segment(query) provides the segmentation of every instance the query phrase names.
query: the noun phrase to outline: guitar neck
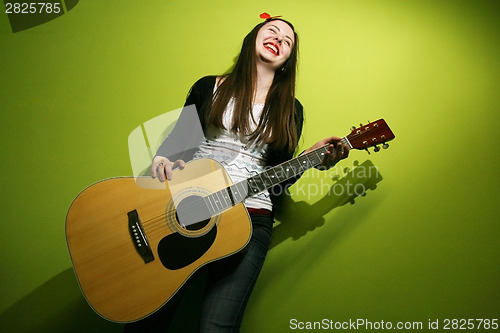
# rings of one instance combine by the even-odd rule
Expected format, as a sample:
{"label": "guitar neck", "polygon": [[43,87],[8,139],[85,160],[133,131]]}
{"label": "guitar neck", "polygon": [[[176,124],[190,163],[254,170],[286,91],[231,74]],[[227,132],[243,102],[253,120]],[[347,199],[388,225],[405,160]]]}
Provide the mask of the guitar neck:
{"label": "guitar neck", "polygon": [[[323,146],[273,167],[261,173],[242,181],[249,189],[247,197],[250,197],[256,194],[272,187],[282,182],[300,175],[307,170],[321,164],[330,144],[327,144]],[[341,139],[342,143],[350,146],[349,140],[345,137]]]}
{"label": "guitar neck", "polygon": [[[287,180],[298,176],[310,168],[315,167],[321,164],[330,144],[327,144],[309,152],[270,168],[263,172],[229,186],[219,191],[212,193],[204,198],[212,214],[216,215],[226,210],[250,197],[270,188]],[[343,137],[341,142],[351,148],[352,147],[347,137]]]}
{"label": "guitar neck", "polygon": [[[298,176],[310,168],[320,165],[322,162],[330,144],[327,144],[307,153],[268,169],[261,173],[234,184],[203,198],[213,217],[222,212],[241,202],[247,198],[252,196],[287,180]],[[351,149],[368,150],[369,147],[375,147],[375,153],[381,149],[377,145],[383,144],[384,149],[388,147],[387,142],[396,138],[383,118],[365,125],[362,125],[358,128],[353,127],[351,133],[341,139],[341,143],[346,145]]]}

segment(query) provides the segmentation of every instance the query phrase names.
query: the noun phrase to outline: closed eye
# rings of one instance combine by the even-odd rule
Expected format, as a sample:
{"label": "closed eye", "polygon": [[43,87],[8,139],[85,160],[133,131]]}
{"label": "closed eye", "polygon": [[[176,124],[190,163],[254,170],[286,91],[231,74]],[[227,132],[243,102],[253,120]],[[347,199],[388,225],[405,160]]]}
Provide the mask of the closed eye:
{"label": "closed eye", "polygon": [[[291,48],[293,44],[290,37],[285,35],[284,40],[287,46]],[[273,25],[272,25],[267,29],[270,31],[274,34],[277,34],[278,31],[282,31],[280,29]]]}

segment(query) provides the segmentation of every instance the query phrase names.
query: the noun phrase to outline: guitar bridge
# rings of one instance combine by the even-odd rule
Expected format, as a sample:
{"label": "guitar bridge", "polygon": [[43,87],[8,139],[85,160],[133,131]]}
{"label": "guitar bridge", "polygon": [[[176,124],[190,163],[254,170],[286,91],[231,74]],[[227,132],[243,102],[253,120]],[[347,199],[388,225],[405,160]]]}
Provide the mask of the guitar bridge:
{"label": "guitar bridge", "polygon": [[137,210],[134,210],[127,213],[128,217],[129,225],[129,231],[133,242],[137,251],[143,259],[145,263],[149,263],[155,259],[148,242],[138,215]]}

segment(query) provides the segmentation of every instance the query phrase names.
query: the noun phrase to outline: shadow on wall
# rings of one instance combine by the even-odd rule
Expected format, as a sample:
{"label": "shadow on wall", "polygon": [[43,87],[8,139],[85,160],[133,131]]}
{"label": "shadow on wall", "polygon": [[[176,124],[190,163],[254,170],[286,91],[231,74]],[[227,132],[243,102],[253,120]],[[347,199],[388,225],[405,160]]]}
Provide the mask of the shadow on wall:
{"label": "shadow on wall", "polygon": [[56,333],[61,332],[70,332],[75,333],[82,332],[120,332],[123,330],[122,325],[109,322],[103,319],[94,312],[87,303],[81,293],[72,268],[69,268],[51,279],[15,304],[4,312],[0,317],[0,325],[5,332],[51,332]]}
{"label": "shadow on wall", "polygon": [[[12,306],[0,315],[0,327],[6,332],[37,333],[41,332],[62,333],[84,333],[93,332],[113,333],[123,332],[125,325],[111,322],[102,318],[92,310],[82,294],[72,268],[69,268],[54,277]],[[190,289],[186,290],[175,314],[170,329],[174,332],[196,332],[198,328],[196,309],[200,307],[202,291],[205,284],[204,275],[200,275],[190,279]],[[160,308],[158,315],[162,313]]]}
{"label": "shadow on wall", "polygon": [[320,227],[325,223],[325,215],[337,207],[343,206],[348,203],[354,204],[356,196],[365,196],[367,190],[375,190],[379,182],[383,179],[377,168],[373,164],[370,160],[367,160],[357,166],[332,185],[327,193],[313,205],[303,201],[294,202],[291,197],[285,195],[281,197],[282,202],[277,205],[276,214],[276,219],[280,221],[287,221],[278,225],[274,228],[273,241],[270,248],[274,248],[289,238],[296,240]]}

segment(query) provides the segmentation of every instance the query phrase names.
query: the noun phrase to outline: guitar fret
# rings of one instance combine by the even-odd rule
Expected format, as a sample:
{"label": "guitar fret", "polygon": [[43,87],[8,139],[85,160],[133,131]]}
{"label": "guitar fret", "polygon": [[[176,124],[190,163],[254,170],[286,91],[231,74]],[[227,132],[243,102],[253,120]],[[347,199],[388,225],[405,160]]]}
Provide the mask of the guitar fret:
{"label": "guitar fret", "polygon": [[353,147],[351,143],[347,137],[343,137],[341,140],[343,144],[346,144],[349,148],[350,149],[354,148]]}
{"label": "guitar fret", "polygon": [[213,203],[217,211],[221,211],[219,204],[219,201],[217,197],[217,192],[216,192],[211,195],[213,199]]}
{"label": "guitar fret", "polygon": [[[275,168],[271,168],[266,171],[266,173],[268,176],[272,185],[275,185],[279,183],[279,178],[277,174],[276,173]],[[274,173],[271,175],[267,174],[270,172]]]}
{"label": "guitar fret", "polygon": [[318,159],[319,159],[319,163],[322,163],[320,162],[324,159],[325,153],[324,151],[318,154],[318,153],[316,150],[315,153]]}
{"label": "guitar fret", "polygon": [[[246,197],[248,192],[248,188],[246,184],[246,182],[240,182],[236,184],[237,190],[235,193],[236,193],[237,197],[237,201],[239,202],[243,201]],[[239,186],[239,190],[238,188]]]}
{"label": "guitar fret", "polygon": [[236,204],[234,199],[235,199],[233,194],[232,191],[232,186],[230,186],[226,188],[229,198],[230,202],[231,202],[231,206],[234,206]]}
{"label": "guitar fret", "polygon": [[280,182],[284,179],[285,170],[282,165],[279,165],[273,168],[273,169],[278,180],[278,184]]}
{"label": "guitar fret", "polygon": [[241,195],[241,191],[238,188],[239,183],[238,183],[231,186],[231,193],[232,193],[236,203],[240,202],[242,199]]}
{"label": "guitar fret", "polygon": [[300,171],[304,171],[308,169],[307,163],[308,163],[307,155],[308,154],[304,155],[300,158],[298,159],[299,165],[299,169]]}
{"label": "guitar fret", "polygon": [[232,207],[232,202],[229,196],[229,193],[227,188],[225,188],[220,191],[225,203],[226,207],[225,207],[226,209]]}
{"label": "guitar fret", "polygon": [[224,198],[221,192],[222,191],[218,191],[217,193],[216,191],[217,198],[220,205],[220,209],[221,211],[225,210],[226,207],[225,206]]}
{"label": "guitar fret", "polygon": [[258,177],[260,181],[259,186],[260,184],[259,188],[260,190],[264,189],[262,188],[265,187],[265,181],[263,177],[261,176],[264,174],[260,173],[258,174],[254,177]]}
{"label": "guitar fret", "polygon": [[307,168],[308,169],[314,165],[314,163],[312,163],[310,158],[309,157],[310,154],[306,154],[307,161],[309,164]]}
{"label": "guitar fret", "polygon": [[[292,176],[294,176],[299,173],[309,168],[306,167],[307,161],[307,157],[304,155],[300,156],[292,163],[296,164],[294,166],[294,172]],[[295,170],[298,170],[298,172],[295,172]]]}
{"label": "guitar fret", "polygon": [[218,192],[215,192],[215,194],[217,198],[217,203],[219,203],[220,207],[221,212],[224,208],[223,202],[220,195],[220,191],[216,191]]}
{"label": "guitar fret", "polygon": [[291,162],[286,162],[284,166],[283,170],[285,177],[285,179],[291,178],[294,174],[293,171],[293,167]]}
{"label": "guitar fret", "polygon": [[316,159],[313,164],[317,164],[316,165],[321,163],[322,162],[324,158],[325,152],[319,153],[315,149],[314,154]]}
{"label": "guitar fret", "polygon": [[247,183],[248,181],[248,185],[249,191],[253,194],[255,194],[260,192],[263,184],[260,181],[256,176],[255,176],[248,178]]}
{"label": "guitar fret", "polygon": [[207,205],[208,209],[209,208],[211,215],[215,215],[217,214],[217,210],[215,208],[211,199],[211,195],[209,195],[205,197],[204,198],[206,202],[207,200],[210,205]]}
{"label": "guitar fret", "polygon": [[261,177],[263,180],[263,181],[265,188],[268,188],[274,185],[271,178],[268,174],[268,171],[265,171],[261,173]]}

